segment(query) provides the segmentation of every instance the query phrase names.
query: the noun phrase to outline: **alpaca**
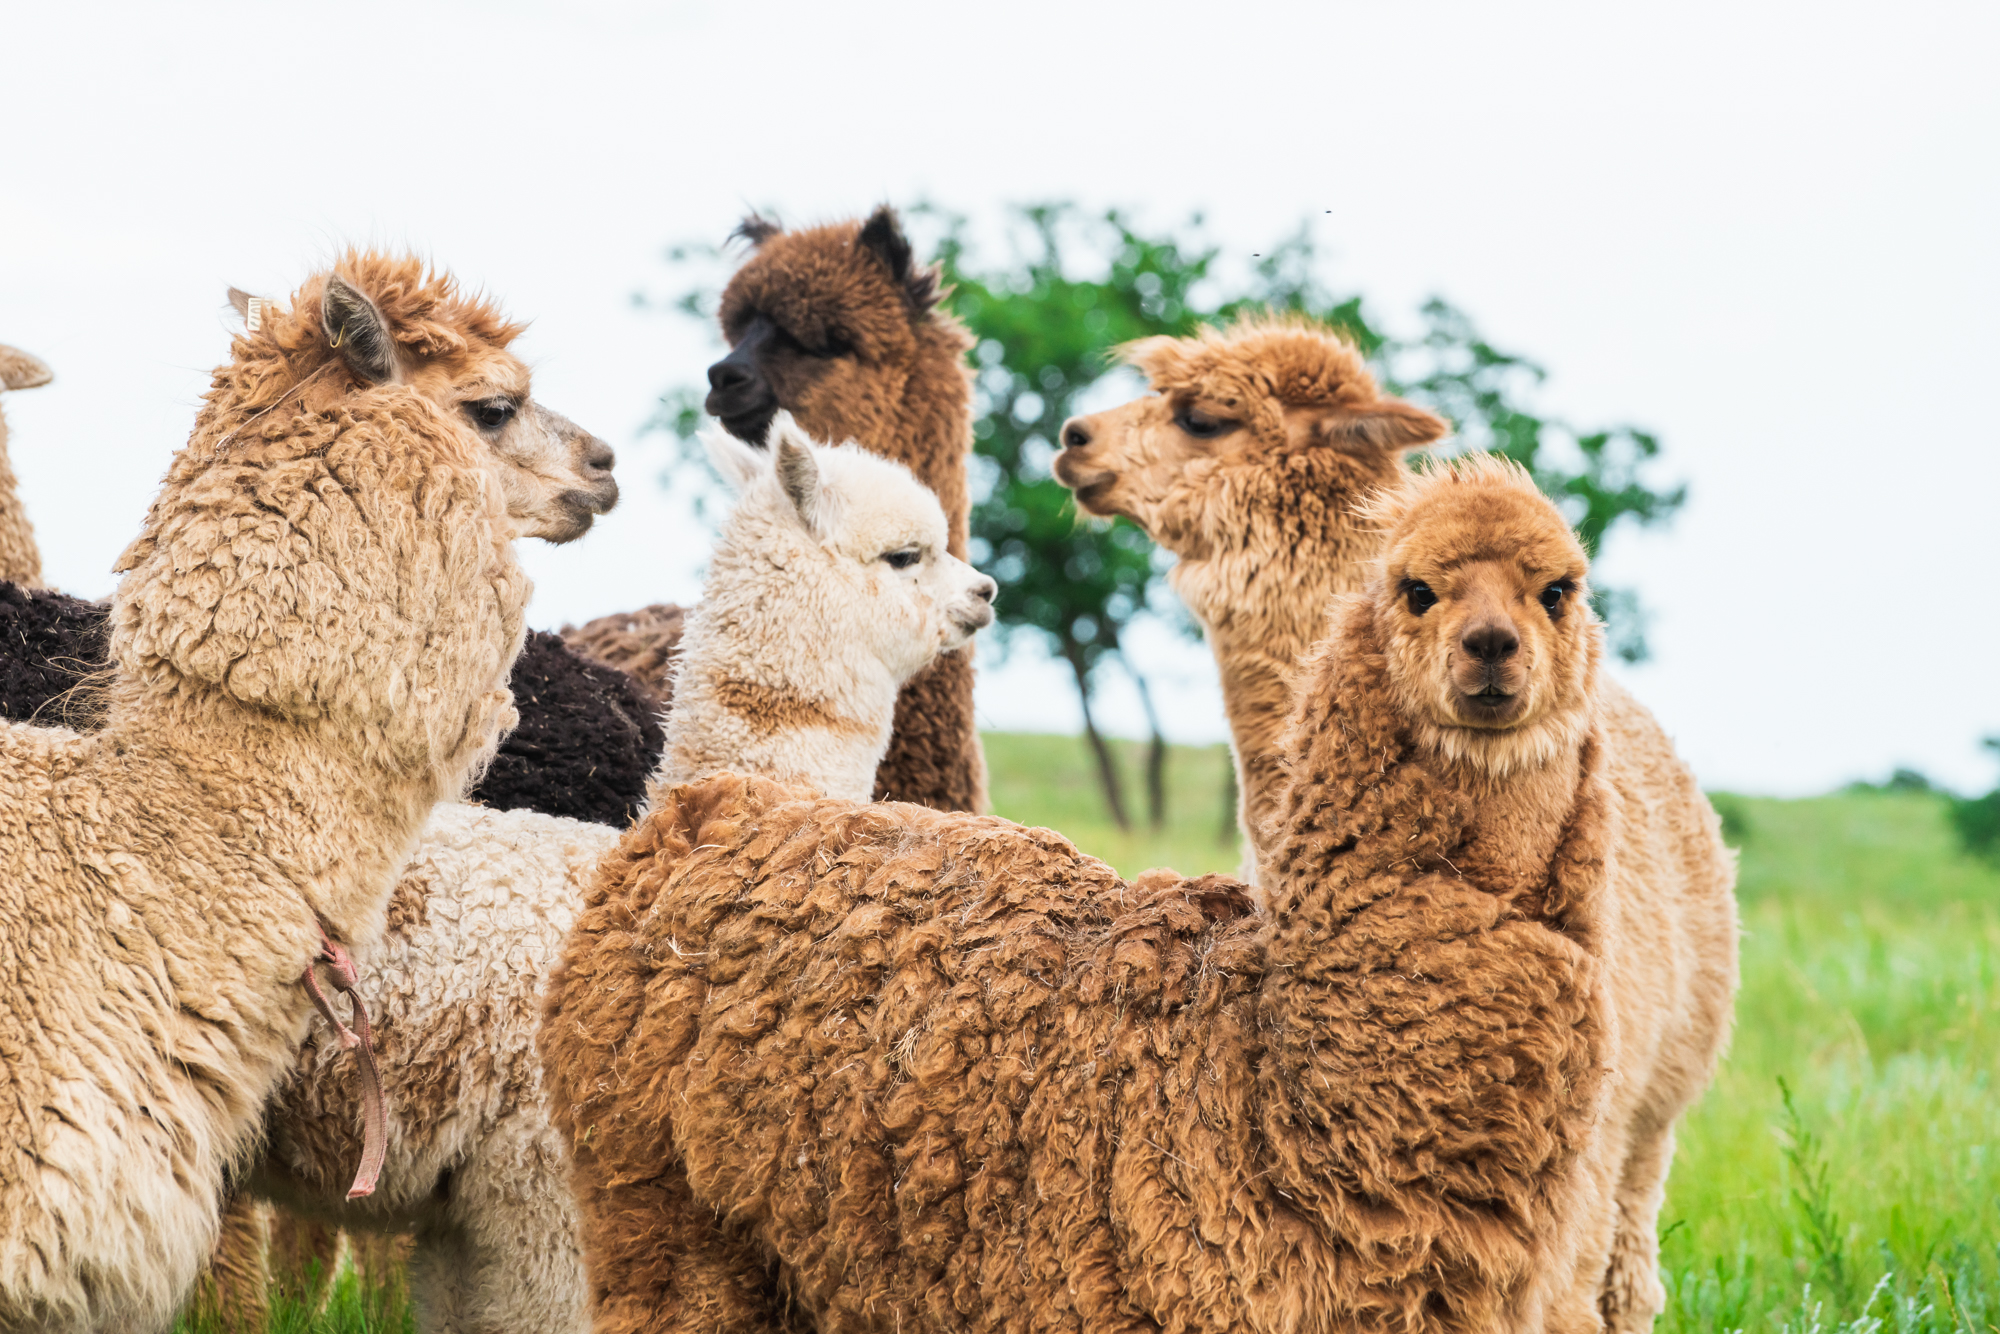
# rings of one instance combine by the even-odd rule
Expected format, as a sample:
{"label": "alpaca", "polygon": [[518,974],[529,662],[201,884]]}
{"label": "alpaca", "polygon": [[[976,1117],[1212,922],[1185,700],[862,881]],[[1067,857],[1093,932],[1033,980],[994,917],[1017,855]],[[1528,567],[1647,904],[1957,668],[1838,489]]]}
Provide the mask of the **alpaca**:
{"label": "alpaca", "polygon": [[[526,809],[623,828],[643,805],[646,780],[657,764],[664,742],[650,692],[631,676],[576,653],[554,634],[530,631],[509,678],[520,722],[501,739],[496,754],[466,800],[501,810]],[[88,731],[98,724],[93,678],[109,661],[109,607],[53,592],[0,583],[0,717]]]}
{"label": "alpaca", "polygon": [[1271,824],[1283,792],[1281,736],[1297,671],[1308,648],[1323,636],[1329,598],[1360,589],[1381,537],[1354,513],[1355,502],[1410,476],[1401,455],[1445,436],[1447,424],[1421,408],[1380,394],[1356,347],[1335,330],[1294,318],[1264,318],[1183,339],[1153,338],[1119,350],[1150,376],[1155,393],[1123,407],[1067,421],[1053,471],[1087,514],[1128,517],[1179,558],[1168,577],[1174,589],[1202,626],[1219,667],[1239,779],[1240,820],[1246,843],[1245,879],[1260,879],[1257,867],[1283,837]]}
{"label": "alpaca", "polygon": [[1327,637],[1304,666],[1284,742],[1287,785],[1263,912],[1225,883],[1153,873],[1130,885],[1053,834],[996,819],[827,800],[765,779],[723,775],[665,791],[603,865],[552,981],[541,1040],[554,1110],[570,1144],[600,1332],[789,1328],[793,1309],[821,1329],[1310,1329],[1595,1331],[1624,1147],[1601,1131],[1618,1072],[1648,1057],[1648,1014],[1618,974],[1690,942],[1672,921],[1677,903],[1621,864],[1631,834],[1610,781],[1617,741],[1599,717],[1600,629],[1587,609],[1585,556],[1554,508],[1510,465],[1478,462],[1421,478],[1372,516],[1391,536],[1365,592],[1335,599]]}
{"label": "alpaca", "polygon": [[[537,815],[444,805],[433,816],[391,900],[384,938],[355,952],[379,1008],[377,1031],[391,1127],[383,1190],[362,1203],[344,1201],[345,1171],[355,1152],[356,1099],[337,1045],[314,1038],[300,1052],[297,1078],[272,1102],[268,1150],[247,1188],[301,1215],[352,1229],[415,1233],[410,1275],[421,1328],[433,1334],[496,1329],[586,1330],[586,1295],[563,1144],[545,1110],[533,1044],[543,986],[596,864],[618,843],[618,830]],[[765,451],[715,432],[708,447],[742,496],[712,558],[706,593],[687,635],[682,691],[658,781],[713,771],[734,746],[752,767],[866,801],[903,681],[989,623],[992,582],[947,554],[945,518],[935,499],[901,467],[852,448],[817,448],[781,415]]]}
{"label": "alpaca", "polygon": [[[33,530],[17,493],[18,486],[8,451],[9,433],[4,413],[0,413],[0,579],[32,588],[41,588],[41,561]],[[47,385],[54,376],[42,361],[16,348],[0,344],[0,390],[14,391]]]}
{"label": "alpaca", "polygon": [[[505,347],[519,328],[412,260],[351,253],[234,343],[119,570],[102,728],[86,736],[16,724],[0,729],[0,765],[8,772],[0,841],[9,869],[0,892],[0,969],[12,982],[0,1004],[0,1131],[11,1166],[0,1174],[0,1330],[163,1329],[213,1246],[223,1183],[257,1141],[263,1104],[305,1035],[312,1006],[302,982],[338,942],[364,944],[379,934],[395,875],[436,801],[458,794],[514,718],[505,679],[521,643],[528,584],[512,553],[516,535],[556,535],[578,525],[557,487],[494,447],[496,405],[528,406],[529,372]],[[465,411],[440,409],[456,388]]]}
{"label": "alpaca", "polygon": [[[1383,540],[1379,525],[1353,502],[1408,475],[1398,455],[1441,436],[1444,424],[1418,408],[1379,396],[1357,352],[1337,334],[1302,321],[1264,318],[1190,339],[1146,339],[1121,353],[1150,376],[1157,394],[1067,423],[1054,470],[1088,512],[1127,515],[1181,559],[1169,577],[1206,629],[1219,665],[1241,774],[1244,820],[1254,863],[1268,860],[1283,837],[1274,819],[1285,781],[1279,720],[1293,668],[1322,633],[1328,597],[1358,587]],[[1621,1226],[1602,1294],[1606,1318],[1614,1329],[1646,1330],[1665,1299],[1657,1277],[1657,1215],[1672,1154],[1674,1120],[1704,1089],[1727,1038],[1736,975],[1734,861],[1716,838],[1713,811],[1656,721],[1614,679],[1600,689],[1605,728],[1616,740],[1609,772],[1625,813],[1620,866],[1648,889],[1619,897],[1625,911],[1659,914],[1631,928],[1651,940],[1677,942],[1617,975],[1652,1036],[1625,1065],[1616,1110],[1630,1143],[1618,1193]]]}
{"label": "alpaca", "polygon": [[[949,520],[949,553],[965,558],[970,514],[966,472],[972,443],[970,377],[963,360],[972,338],[939,304],[946,293],[935,268],[918,265],[894,209],[882,205],[865,220],[789,232],[754,214],[736,232],[756,248],[722,293],[718,315],[731,352],[709,368],[707,410],[742,440],[761,442],[776,411],[787,409],[814,438],[849,441],[903,464],[937,495]],[[974,719],[970,649],[947,656],[906,686],[899,702],[891,746],[878,771],[876,797],[954,810],[982,810],[986,804],[985,768]],[[628,654],[638,650],[631,637],[647,633],[656,643],[646,655],[665,663],[680,629],[677,618],[639,613],[630,618],[606,618],[567,638],[587,654],[621,639]]]}

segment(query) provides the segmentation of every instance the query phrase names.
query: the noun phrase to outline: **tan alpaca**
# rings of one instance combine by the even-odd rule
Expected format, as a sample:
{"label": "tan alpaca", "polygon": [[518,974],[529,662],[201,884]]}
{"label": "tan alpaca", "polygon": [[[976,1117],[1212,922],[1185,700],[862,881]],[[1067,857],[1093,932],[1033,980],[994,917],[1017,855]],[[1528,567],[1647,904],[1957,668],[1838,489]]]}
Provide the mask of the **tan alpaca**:
{"label": "tan alpaca", "polygon": [[[524,466],[495,452],[480,404],[526,404],[527,370],[504,349],[518,328],[411,261],[352,254],[235,343],[119,570],[105,725],[89,737],[16,724],[0,730],[6,797],[0,804],[0,970],[11,982],[0,1002],[0,1153],[0,1330],[163,1329],[214,1243],[223,1179],[256,1142],[265,1097],[291,1063],[312,1009],[300,979],[327,937],[360,945],[378,935],[393,879],[433,804],[460,791],[514,715],[505,686],[529,589],[510,548],[517,533],[556,536],[576,523]],[[446,411],[412,386],[448,382],[475,390],[464,411]]]}
{"label": "tan alpaca", "polygon": [[[936,497],[901,465],[852,446],[813,446],[785,413],[777,414],[763,452],[718,429],[704,435],[712,461],[741,497],[713,557],[705,599],[689,613],[663,757],[654,790],[721,772],[758,773],[862,802],[874,792],[876,768],[889,744],[898,687],[941,655],[967,646],[976,630],[991,623],[995,582],[949,553],[945,519]],[[803,581],[813,590],[810,598],[783,595],[786,586]]]}
{"label": "tan alpaca", "polygon": [[[410,1289],[425,1334],[480,1334],[485,1330],[586,1331],[590,1322],[565,1151],[547,1113],[533,1042],[545,983],[596,865],[618,842],[619,830],[572,820],[446,804],[435,811],[397,888],[383,939],[356,951],[374,1002],[391,1131],[382,1189],[365,1201],[345,1202],[346,1177],[359,1147],[355,1088],[339,1048],[317,1031],[269,1114],[269,1149],[248,1188],[299,1213],[356,1230],[413,1233]],[[990,620],[991,581],[948,555],[941,506],[903,467],[854,450],[813,447],[782,417],[766,453],[718,433],[709,446],[742,498],[718,545],[682,661],[684,700],[672,718],[667,767],[781,771],[790,780],[868,796],[903,682]]]}
{"label": "tan alpaca", "polygon": [[[1147,339],[1124,353],[1152,377],[1155,395],[1067,423],[1055,470],[1088,511],[1126,514],[1181,559],[1169,577],[1206,628],[1219,665],[1244,787],[1245,823],[1259,861],[1269,857],[1278,837],[1270,823],[1284,781],[1277,721],[1292,669],[1316,637],[1331,593],[1358,588],[1382,541],[1379,527],[1353,504],[1375,486],[1409,476],[1398,455],[1442,433],[1442,423],[1409,405],[1379,398],[1357,352],[1336,334],[1296,322],[1263,320],[1190,339]],[[1656,1215],[1672,1153],[1672,1122],[1700,1093],[1726,1040],[1736,974],[1732,861],[1716,837],[1710,807],[1653,718],[1613,680],[1601,687],[1606,730],[1617,739],[1610,772],[1627,814],[1621,863],[1647,885],[1647,896],[1618,902],[1659,917],[1640,926],[1644,938],[1672,942],[1622,975],[1650,1015],[1618,1094],[1627,1154],[1618,1191],[1621,1227],[1604,1286],[1605,1311],[1614,1329],[1646,1329],[1664,1300],[1657,1278]]]}
{"label": "tan alpaca", "polygon": [[[9,433],[4,414],[0,414],[0,579],[31,588],[42,588],[40,555],[32,527],[18,494],[18,486],[8,451]],[[35,357],[12,347],[0,345],[0,390],[13,391],[46,385],[53,377],[51,370]]]}
{"label": "tan alpaca", "polygon": [[857,806],[730,774],[666,790],[602,868],[553,982],[541,1039],[557,1117],[570,1136],[600,1331],[1226,1329],[1571,1334],[1601,1329],[1599,1283],[1613,1242],[1620,1140],[1604,1130],[1624,1072],[1647,1048],[1620,971],[1690,944],[1663,897],[1621,865],[1634,830],[1608,777],[1623,764],[1598,712],[1601,633],[1587,609],[1584,556],[1555,509],[1508,465],[1475,464],[1422,482],[1377,513],[1392,539],[1365,592],[1335,599],[1327,637],[1302,667],[1290,722],[1265,913],[1219,882],[1150,874],[1129,885],[1046,830],[901,805]]}
{"label": "tan alpaca", "polygon": [[1357,349],[1337,332],[1296,319],[1259,319],[1187,339],[1148,339],[1120,351],[1152,379],[1154,395],[1066,423],[1054,472],[1092,515],[1125,515],[1180,558],[1168,575],[1176,592],[1201,624],[1218,664],[1239,774],[1248,879],[1279,837],[1270,824],[1282,786],[1280,739],[1296,672],[1308,647],[1322,637],[1330,597],[1359,589],[1380,539],[1352,510],[1357,501],[1408,476],[1401,454],[1442,438],[1448,427],[1432,413],[1380,394]]}

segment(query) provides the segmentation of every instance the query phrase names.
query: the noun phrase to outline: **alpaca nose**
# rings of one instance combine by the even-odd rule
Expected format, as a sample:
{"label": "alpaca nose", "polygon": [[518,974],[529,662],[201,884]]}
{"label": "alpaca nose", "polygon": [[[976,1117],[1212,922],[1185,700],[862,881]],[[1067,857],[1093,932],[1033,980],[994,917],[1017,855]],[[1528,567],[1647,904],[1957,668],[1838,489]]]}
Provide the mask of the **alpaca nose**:
{"label": "alpaca nose", "polygon": [[1505,661],[1518,651],[1519,639],[1512,625],[1498,621],[1486,621],[1468,628],[1461,637],[1461,645],[1469,655],[1482,662],[1490,664]]}
{"label": "alpaca nose", "polygon": [[992,604],[997,596],[997,583],[991,576],[982,576],[981,581],[973,587],[973,595],[985,603]]}
{"label": "alpaca nose", "polygon": [[580,457],[582,467],[586,473],[610,473],[615,465],[615,450],[605,442],[591,435],[584,443]]}
{"label": "alpaca nose", "polygon": [[712,393],[724,393],[747,386],[755,377],[750,367],[733,354],[709,366],[707,373]]}
{"label": "alpaca nose", "polygon": [[1067,448],[1080,449],[1088,446],[1094,438],[1088,422],[1083,417],[1074,417],[1065,422],[1061,432],[1062,445]]}

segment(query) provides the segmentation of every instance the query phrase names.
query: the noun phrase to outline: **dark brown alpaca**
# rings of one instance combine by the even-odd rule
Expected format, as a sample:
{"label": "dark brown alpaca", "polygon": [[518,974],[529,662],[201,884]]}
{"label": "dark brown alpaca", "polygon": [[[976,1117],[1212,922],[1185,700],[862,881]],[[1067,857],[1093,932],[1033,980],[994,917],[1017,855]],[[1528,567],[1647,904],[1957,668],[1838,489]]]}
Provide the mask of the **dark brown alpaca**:
{"label": "dark brown alpaca", "polygon": [[[944,292],[935,267],[918,265],[894,211],[885,205],[865,219],[788,232],[753,214],[736,233],[756,248],[723,292],[718,318],[732,351],[710,368],[706,409],[739,438],[760,444],[775,412],[787,409],[810,435],[835,444],[849,440],[904,464],[938,495],[950,525],[950,552],[966,558],[969,517],[967,458],[971,448],[970,381],[963,357],[973,342],[963,326],[939,305]],[[878,771],[876,796],[948,810],[975,811],[985,806],[985,769],[974,722],[971,649],[948,655],[903,687],[891,746]],[[564,634],[573,645],[645,677],[650,662],[656,691],[664,681],[671,645],[649,651],[635,645],[635,636],[660,635],[644,617],[665,625],[667,607],[628,616],[606,617]]]}
{"label": "dark brown alpaca", "polygon": [[[1598,711],[1599,629],[1587,611],[1584,556],[1553,507],[1504,465],[1464,465],[1392,512],[1394,564],[1364,593],[1334,600],[1329,636],[1302,668],[1263,913],[1231,882],[1154,872],[1128,883],[1054,834],[984,817],[827,800],[759,778],[724,776],[667,790],[599,871],[551,986],[540,1039],[556,1117],[569,1139],[599,1333],[775,1330],[803,1315],[819,1330],[1286,1330],[1571,1334],[1600,1330],[1599,1288],[1614,1230],[1612,1180],[1622,1147],[1599,1132],[1619,1040],[1611,974],[1631,948],[1606,929],[1624,892],[1608,861],[1620,827]],[[1504,621],[1519,652],[1473,682],[1454,669],[1447,642],[1496,637]]]}

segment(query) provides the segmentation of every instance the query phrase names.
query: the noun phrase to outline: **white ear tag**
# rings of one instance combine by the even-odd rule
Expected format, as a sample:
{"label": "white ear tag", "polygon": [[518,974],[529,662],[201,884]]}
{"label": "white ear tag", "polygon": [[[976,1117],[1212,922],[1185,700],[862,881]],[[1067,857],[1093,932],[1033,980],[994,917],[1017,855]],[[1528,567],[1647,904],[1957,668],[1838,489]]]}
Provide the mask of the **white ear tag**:
{"label": "white ear tag", "polygon": [[266,303],[263,298],[253,296],[247,299],[247,309],[245,317],[246,330],[253,333],[260,330],[263,320],[264,307]]}

